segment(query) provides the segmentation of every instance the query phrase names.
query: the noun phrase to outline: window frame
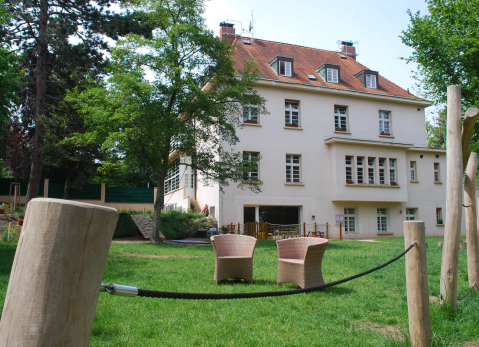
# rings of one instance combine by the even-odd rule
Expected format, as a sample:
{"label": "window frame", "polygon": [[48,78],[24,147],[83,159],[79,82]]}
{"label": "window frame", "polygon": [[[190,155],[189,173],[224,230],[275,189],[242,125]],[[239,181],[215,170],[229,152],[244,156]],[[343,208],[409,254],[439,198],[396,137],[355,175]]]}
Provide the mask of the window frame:
{"label": "window frame", "polygon": [[[354,156],[345,156],[345,163],[346,183],[349,184],[353,184],[354,182]],[[350,159],[350,163],[348,165],[348,158]],[[349,180],[348,177],[348,168],[350,172],[349,173]]]}
{"label": "window frame", "polygon": [[[278,60],[278,75],[281,76],[288,77],[292,77],[293,66],[291,61],[283,60]],[[284,65],[284,73],[281,73],[282,65],[283,63]],[[288,72],[288,67],[289,69],[289,75]]]}
{"label": "window frame", "polygon": [[[258,107],[257,105],[249,104],[245,104],[247,105],[243,105],[243,124],[249,124],[247,123],[254,124],[259,124],[259,118]],[[251,111],[252,109],[256,109],[256,115],[253,115]],[[249,111],[248,112],[248,114],[245,118],[245,110]],[[257,119],[252,119],[255,118]]]}
{"label": "window frame", "polygon": [[417,182],[417,162],[415,161],[410,161],[410,165],[409,169],[410,173],[410,181],[413,182]]}
{"label": "window frame", "polygon": [[434,181],[435,183],[439,183],[441,182],[440,177],[440,163],[434,162]]}
{"label": "window frame", "polygon": [[[285,100],[285,126],[290,127],[300,127],[300,103],[299,101],[289,100]],[[293,120],[293,116],[294,118],[293,112],[297,112],[297,122],[296,124]],[[297,106],[296,110],[293,106],[294,105],[298,105]]]}
{"label": "window frame", "polygon": [[[436,225],[444,225],[444,222],[442,212],[442,208],[440,207],[436,207]],[[440,222],[442,223],[439,223]]]}
{"label": "window frame", "polygon": [[[376,158],[374,157],[368,157],[367,165],[368,171],[368,184],[373,185],[377,184],[376,183]],[[369,160],[372,160],[372,164],[371,166],[371,161]],[[372,180],[371,179],[372,176]]]}
{"label": "window frame", "polygon": [[[387,173],[386,163],[387,159],[385,158],[378,158],[378,181],[380,185],[387,185],[387,177],[386,173]],[[383,163],[383,165],[381,165],[381,160]],[[382,179],[381,177],[382,175]]]}
{"label": "window frame", "polygon": [[[388,223],[387,208],[377,208],[377,226],[378,232],[388,232]],[[385,229],[384,227],[385,224]]]}
{"label": "window frame", "polygon": [[[364,181],[364,172],[365,174],[364,165],[364,161],[365,157],[358,157],[360,156],[356,157],[356,164],[357,180],[358,184],[365,184]],[[361,163],[358,161],[361,160]]]}
{"label": "window frame", "polygon": [[[366,80],[366,88],[373,89],[377,89],[377,75],[375,74],[366,74],[365,78]],[[375,83],[372,83],[373,82]]]}
{"label": "window frame", "polygon": [[[348,114],[348,107],[346,106],[334,105],[334,115],[335,127],[335,131],[349,131],[348,120],[349,119]],[[344,109],[344,114],[343,112],[342,114],[340,109]],[[345,126],[343,128],[343,122]]]}
{"label": "window frame", "polygon": [[[356,233],[356,208],[345,207],[344,210],[344,232],[347,233]],[[351,223],[353,223],[352,229],[351,227]],[[349,212],[352,210],[352,213]]]}
{"label": "window frame", "polygon": [[[391,112],[389,111],[384,111],[380,110],[379,113],[379,134],[383,136],[388,136],[392,135],[391,126]],[[387,118],[384,117],[387,116]]]}
{"label": "window frame", "polygon": [[[339,69],[330,67],[327,67],[326,70],[326,82],[328,83],[332,83],[339,84]],[[330,73],[331,71],[331,75]]]}
{"label": "window frame", "polygon": [[175,190],[179,189],[180,180],[179,173],[179,167],[180,163],[179,162],[179,158],[178,158],[173,161],[172,162],[171,166],[168,168],[167,175],[164,181],[164,193],[165,195],[170,193]]}
{"label": "window frame", "polygon": [[[302,183],[301,178],[302,180],[301,169],[301,155],[295,154],[286,154],[286,183]],[[297,157],[298,162],[294,164],[295,157]],[[295,173],[295,168],[296,170],[296,175],[298,175],[297,179],[294,177]],[[289,175],[290,177],[288,179],[288,169],[289,171]],[[290,160],[290,162],[288,162],[288,157]]]}
{"label": "window frame", "polygon": [[[398,184],[397,179],[397,168],[396,164],[397,162],[396,158],[389,158],[389,184],[394,186]],[[394,180],[393,178],[394,175]],[[392,165],[393,164],[395,165]]]}
{"label": "window frame", "polygon": [[[252,171],[244,172],[243,175],[243,182],[259,181],[259,164],[260,152],[244,151],[243,152],[243,161],[247,161],[250,165],[254,155],[256,162],[256,171]],[[257,176],[253,176],[254,172]],[[257,177],[253,180],[252,177]]]}
{"label": "window frame", "polygon": [[416,214],[417,208],[406,208],[406,221],[412,221],[416,220]]}

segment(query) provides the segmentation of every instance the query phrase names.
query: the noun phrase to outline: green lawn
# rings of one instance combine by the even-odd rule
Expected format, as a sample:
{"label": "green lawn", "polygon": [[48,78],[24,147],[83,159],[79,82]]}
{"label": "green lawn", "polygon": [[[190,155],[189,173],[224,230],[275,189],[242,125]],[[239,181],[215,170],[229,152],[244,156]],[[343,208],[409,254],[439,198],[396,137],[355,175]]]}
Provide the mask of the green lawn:
{"label": "green lawn", "polygon": [[[119,297],[101,293],[99,301],[90,346],[407,346],[407,342],[396,340],[386,331],[401,330],[400,336],[407,335],[408,323],[404,257],[385,268],[366,276],[320,292],[272,298],[203,301]],[[232,280],[214,285],[214,256],[211,246],[132,244],[112,244],[104,276],[104,282],[129,285],[151,290],[210,293],[222,293],[268,291],[295,289],[294,285],[284,284],[277,288],[277,252],[275,242],[259,240],[254,257],[254,283],[250,284]],[[404,251],[404,239],[388,239],[378,243],[347,241],[330,241],[323,260],[323,275],[327,283],[370,269],[388,260]],[[438,346],[459,346],[472,341],[479,345],[479,295],[472,294],[458,304],[458,314],[452,318],[443,314],[438,303],[431,303],[432,329]],[[439,296],[439,287],[441,249],[436,248],[439,238],[429,238],[427,252],[430,296]],[[15,245],[0,243],[0,306],[3,305]],[[468,291],[466,250],[460,250],[458,294],[462,295]],[[149,255],[176,255],[176,257],[151,258],[119,256],[131,253]]]}

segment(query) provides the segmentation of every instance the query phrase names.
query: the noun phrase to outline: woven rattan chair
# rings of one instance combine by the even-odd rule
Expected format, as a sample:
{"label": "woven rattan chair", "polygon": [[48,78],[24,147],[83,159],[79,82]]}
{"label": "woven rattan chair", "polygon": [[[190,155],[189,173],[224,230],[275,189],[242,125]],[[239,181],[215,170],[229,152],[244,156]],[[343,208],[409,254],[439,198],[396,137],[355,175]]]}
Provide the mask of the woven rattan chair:
{"label": "woven rattan chair", "polygon": [[281,283],[292,283],[296,284],[302,288],[305,288],[324,284],[321,266],[322,259],[328,243],[328,239],[303,237],[304,238],[294,238],[275,241],[277,242],[279,262],[278,263],[278,285]]}
{"label": "woven rattan chair", "polygon": [[256,238],[250,236],[233,234],[225,234],[223,235],[215,235],[210,238],[212,243],[215,255],[215,272],[214,279],[216,283],[229,278],[241,278],[253,282],[253,257],[255,246],[257,241]]}

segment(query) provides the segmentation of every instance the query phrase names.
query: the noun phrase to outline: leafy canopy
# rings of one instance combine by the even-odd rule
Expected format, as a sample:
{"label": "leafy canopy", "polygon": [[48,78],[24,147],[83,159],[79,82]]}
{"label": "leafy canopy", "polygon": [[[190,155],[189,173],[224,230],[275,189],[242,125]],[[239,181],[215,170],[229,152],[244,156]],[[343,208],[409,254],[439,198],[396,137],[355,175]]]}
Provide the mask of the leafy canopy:
{"label": "leafy canopy", "polygon": [[438,104],[446,103],[448,85],[461,85],[464,108],[479,107],[479,0],[427,0],[430,14],[423,16],[418,12],[413,14],[409,11],[411,23],[407,30],[403,31],[401,38],[406,45],[414,49],[413,55],[405,60],[409,62],[415,62],[419,64],[417,77],[424,96]]}

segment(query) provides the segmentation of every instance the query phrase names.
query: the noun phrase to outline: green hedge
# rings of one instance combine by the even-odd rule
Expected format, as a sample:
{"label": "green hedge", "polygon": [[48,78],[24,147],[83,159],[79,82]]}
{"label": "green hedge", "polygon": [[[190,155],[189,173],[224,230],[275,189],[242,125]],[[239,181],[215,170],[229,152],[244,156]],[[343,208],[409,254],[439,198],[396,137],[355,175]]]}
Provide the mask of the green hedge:
{"label": "green hedge", "polygon": [[119,211],[119,218],[114,233],[113,238],[120,238],[133,237],[141,234],[138,228],[135,223],[131,217],[131,214],[138,214],[136,213],[130,213],[126,211]]}
{"label": "green hedge", "polygon": [[187,213],[180,211],[173,211],[170,213],[162,213],[160,219],[160,229],[161,231],[167,239],[181,239],[194,237],[196,234],[198,229],[208,229],[217,222],[213,219],[205,218],[203,214],[191,213],[192,212]]}

